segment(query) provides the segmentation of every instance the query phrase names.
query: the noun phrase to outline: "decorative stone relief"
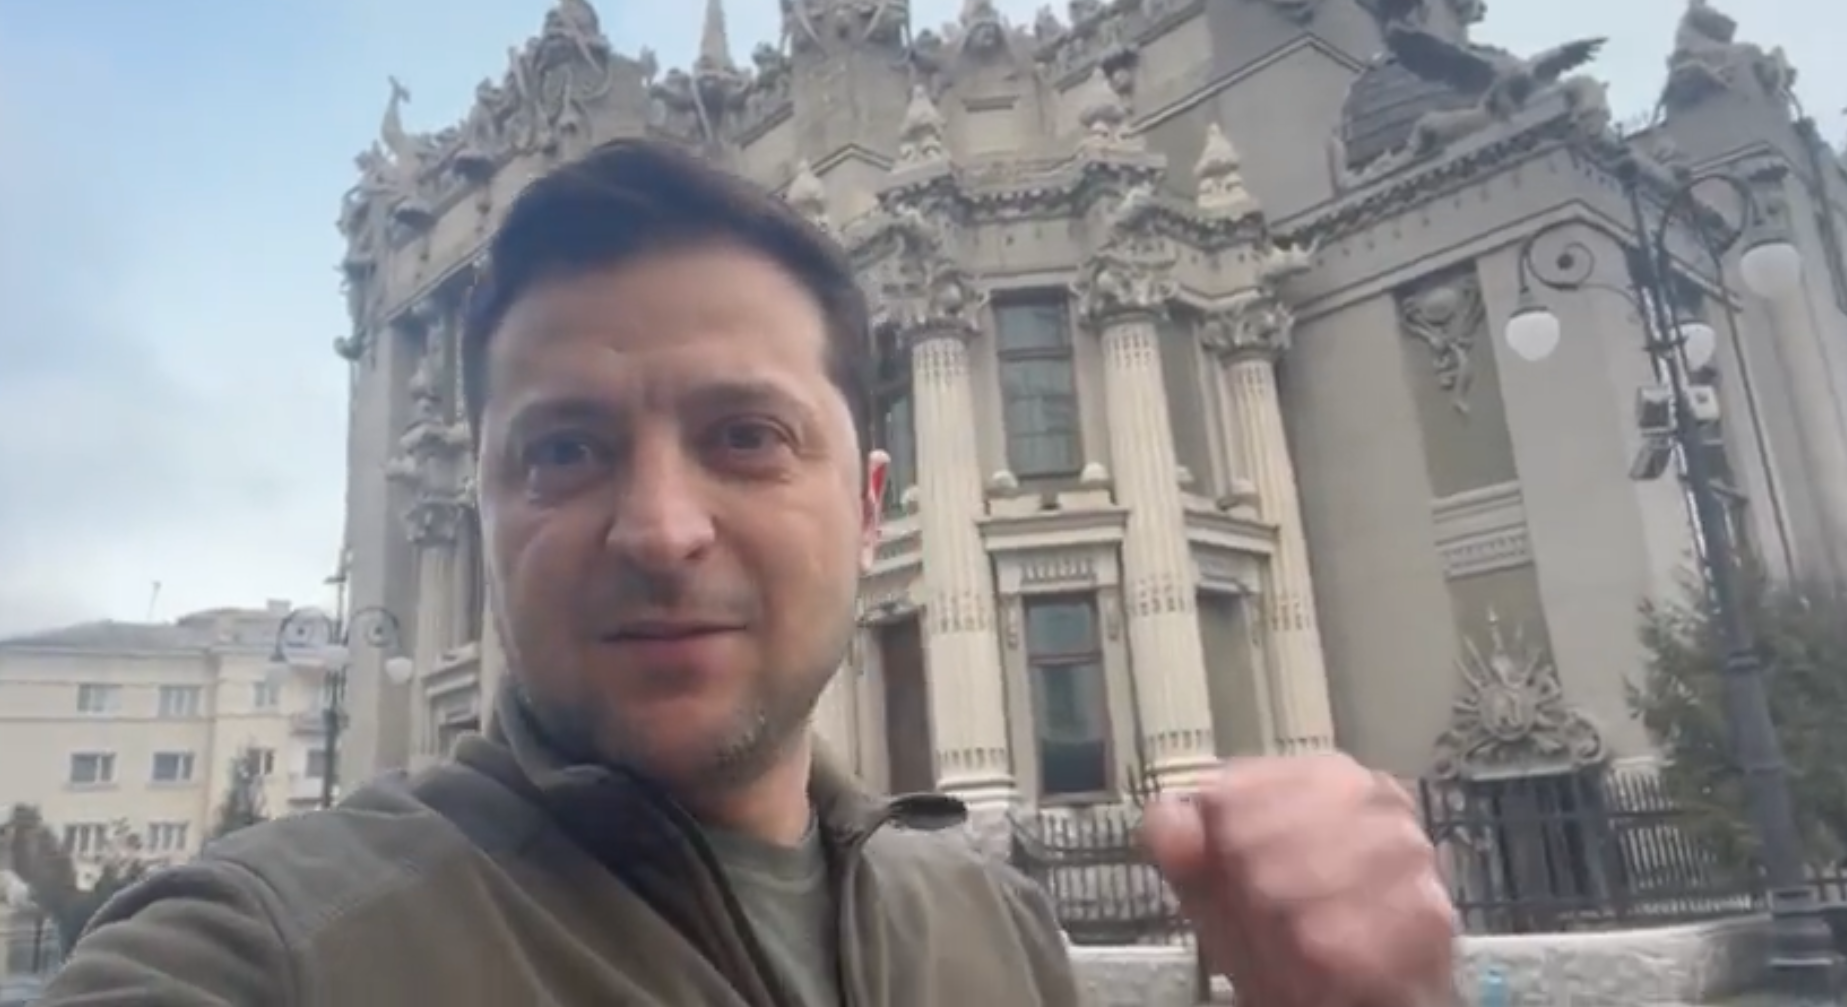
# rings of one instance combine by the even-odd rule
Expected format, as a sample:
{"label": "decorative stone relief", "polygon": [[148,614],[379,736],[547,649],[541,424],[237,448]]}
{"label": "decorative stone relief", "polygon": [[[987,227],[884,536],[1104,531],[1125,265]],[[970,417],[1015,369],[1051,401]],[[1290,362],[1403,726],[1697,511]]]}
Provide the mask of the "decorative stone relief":
{"label": "decorative stone relief", "polygon": [[892,171],[911,170],[947,163],[946,126],[944,119],[931,97],[926,85],[920,83],[913,86],[905,117],[900,129],[898,149]]}
{"label": "decorative stone relief", "polygon": [[1495,613],[1489,612],[1486,650],[1467,637],[1458,664],[1462,679],[1460,691],[1453,702],[1450,725],[1436,741],[1435,776],[1449,780],[1518,771],[1590,768],[1605,761],[1606,752],[1601,733],[1588,717],[1567,702],[1557,671],[1542,645],[1528,642],[1521,630],[1505,631]]}
{"label": "decorative stone relief", "polygon": [[1099,66],[1086,82],[1073,90],[1067,98],[1076,105],[1075,118],[1084,131],[1079,148],[1091,154],[1126,153],[1138,152],[1146,149],[1142,137],[1130,133],[1132,113],[1123,96],[1111,85],[1106,71]]}
{"label": "decorative stone relief", "polygon": [[952,247],[946,209],[939,205],[899,202],[889,206],[877,224],[877,234],[864,246],[875,249],[866,275],[874,310],[874,327],[891,327],[905,340],[948,333],[970,338],[980,331],[980,318],[988,297],[971,272],[962,266]]}
{"label": "decorative stone relief", "polygon": [[1668,61],[1668,79],[1661,98],[1662,107],[1670,113],[1686,110],[1726,90],[1754,89],[1757,94],[1780,106],[1787,106],[1796,75],[1781,47],[1769,50],[1737,39],[1738,24],[1733,18],[1711,6],[1708,0],[1690,0],[1676,30],[1674,46]]}
{"label": "decorative stone relief", "polygon": [[1230,359],[1257,357],[1274,360],[1286,353],[1291,345],[1295,319],[1293,311],[1273,287],[1260,287],[1241,293],[1225,304],[1204,313],[1199,324],[1199,336],[1204,346],[1216,355]]}
{"label": "decorative stone relief", "polygon": [[1406,337],[1419,341],[1427,349],[1439,388],[1448,394],[1455,410],[1466,416],[1470,409],[1469,398],[1474,379],[1473,353],[1487,323],[1486,309],[1478,278],[1472,270],[1439,280],[1426,287],[1400,295],[1399,311],[1401,330]]}
{"label": "decorative stone relief", "polygon": [[469,462],[472,455],[472,437],[466,421],[453,418],[454,397],[447,392],[452,383],[446,380],[452,358],[444,327],[433,319],[441,317],[426,307],[425,348],[408,382],[412,416],[397,445],[398,450],[386,466],[386,477],[409,487],[413,497],[403,516],[409,540],[420,546],[450,546],[456,544],[473,508],[473,487]]}
{"label": "decorative stone relief", "polygon": [[784,40],[798,53],[831,51],[840,48],[863,46],[871,44],[895,47],[900,44],[910,23],[909,0],[782,0]]}
{"label": "decorative stone relief", "polygon": [[1078,317],[1099,331],[1122,319],[1163,314],[1180,289],[1172,274],[1177,257],[1171,240],[1158,225],[1162,214],[1152,181],[1140,181],[1125,188],[1102,228],[1103,240],[1081,268],[1073,289]]}

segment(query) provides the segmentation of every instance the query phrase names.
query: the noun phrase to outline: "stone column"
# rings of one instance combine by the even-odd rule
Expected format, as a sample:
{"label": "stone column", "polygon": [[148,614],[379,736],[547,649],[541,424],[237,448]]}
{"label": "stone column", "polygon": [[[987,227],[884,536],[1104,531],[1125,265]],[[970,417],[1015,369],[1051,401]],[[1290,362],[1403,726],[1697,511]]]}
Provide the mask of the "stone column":
{"label": "stone column", "polygon": [[898,251],[888,264],[891,273],[881,300],[887,316],[880,320],[909,345],[918,471],[918,509],[924,585],[924,633],[938,787],[975,805],[991,807],[1013,802],[1018,796],[1011,765],[992,566],[976,522],[985,513],[985,495],[973,419],[976,414],[969,364],[969,342],[979,333],[978,317],[985,303],[972,280],[950,256],[944,232],[923,212],[894,217],[890,230]]}
{"label": "stone column", "polygon": [[1267,649],[1273,749],[1284,755],[1332,749],[1333,727],[1326,672],[1295,473],[1287,442],[1276,383],[1275,362],[1288,345],[1294,318],[1272,291],[1249,292],[1206,321],[1206,339],[1218,354],[1241,478],[1254,488],[1260,518],[1276,528],[1277,540],[1262,601]]}
{"label": "stone column", "polygon": [[1123,545],[1123,600],[1141,732],[1152,772],[1163,787],[1186,789],[1216,763],[1211,704],[1198,612],[1196,579],[1184,519],[1184,508],[1156,328],[1176,288],[1170,276],[1172,262],[1119,219],[1108,243],[1089,261],[1076,287],[1080,317],[1101,336],[1115,500],[1128,513]]}
{"label": "stone column", "polygon": [[975,802],[996,803],[1015,799],[1010,758],[992,569],[977,523],[985,510],[968,355],[969,327],[937,325],[913,334],[911,351],[925,614],[925,644],[939,787]]}

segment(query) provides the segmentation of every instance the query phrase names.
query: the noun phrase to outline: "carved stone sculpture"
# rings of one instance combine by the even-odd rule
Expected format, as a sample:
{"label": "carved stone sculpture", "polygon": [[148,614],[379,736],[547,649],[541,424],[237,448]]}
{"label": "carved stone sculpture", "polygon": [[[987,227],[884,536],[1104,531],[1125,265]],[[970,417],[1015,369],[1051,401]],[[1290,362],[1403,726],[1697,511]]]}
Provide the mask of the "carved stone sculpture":
{"label": "carved stone sculpture", "polygon": [[1673,50],[1668,59],[1668,78],[1661,97],[1662,108],[1670,113],[1690,108],[1723,91],[1754,87],[1767,99],[1785,104],[1796,76],[1782,49],[1768,50],[1737,39],[1738,24],[1733,18],[1711,6],[1708,0],[1690,0],[1677,28]]}
{"label": "carved stone sculpture", "polygon": [[802,159],[797,165],[795,173],[785,193],[785,200],[806,219],[821,229],[831,233],[833,229],[828,212],[826,189],[807,159]]}
{"label": "carved stone sculpture", "polygon": [[1244,184],[1241,156],[1217,122],[1208,127],[1205,144],[1195,168],[1196,204],[1203,215],[1219,218],[1240,218],[1260,210],[1260,205]]}
{"label": "carved stone sculpture", "polygon": [[947,161],[948,155],[945,133],[947,124],[931,97],[926,86],[921,83],[913,86],[909,103],[900,131],[898,148],[893,170],[913,169]]}
{"label": "carved stone sculpture", "polygon": [[941,209],[904,202],[888,208],[865,245],[875,249],[867,277],[875,327],[891,331],[903,341],[927,334],[957,333],[969,338],[978,332],[987,295],[971,273],[962,266],[950,242],[948,225],[940,219]]}
{"label": "carved stone sculpture", "polygon": [[1257,357],[1275,360],[1287,352],[1291,344],[1295,319],[1293,311],[1273,287],[1264,286],[1240,293],[1226,304],[1209,311],[1200,320],[1199,334],[1202,344],[1215,355],[1228,358]]}
{"label": "carved stone sculpture", "polygon": [[1461,109],[1430,112],[1418,125],[1409,151],[1413,157],[1430,155],[1467,136],[1522,112],[1541,96],[1555,92],[1564,95],[1570,113],[1593,129],[1602,129],[1610,116],[1603,86],[1589,77],[1566,77],[1591,62],[1605,44],[1603,39],[1583,39],[1561,45],[1526,59],[1498,50],[1454,41],[1401,20],[1388,24],[1387,49],[1400,66],[1421,78],[1440,84],[1474,100],[1474,105]]}
{"label": "carved stone sculpture", "polygon": [[1404,335],[1423,344],[1428,351],[1438,387],[1448,394],[1455,411],[1467,416],[1474,377],[1473,356],[1477,342],[1486,325],[1486,310],[1478,279],[1472,270],[1465,274],[1440,280],[1428,286],[1402,295],[1399,306],[1400,323]]}
{"label": "carved stone sculpture", "polygon": [[1177,257],[1172,241],[1160,228],[1162,213],[1152,181],[1141,181],[1124,189],[1101,230],[1102,239],[1081,268],[1072,289],[1078,316],[1098,331],[1125,317],[1164,313],[1179,290],[1172,273]]}
{"label": "carved stone sculpture", "polygon": [[1567,702],[1557,671],[1542,646],[1527,641],[1522,631],[1507,632],[1491,611],[1485,648],[1466,636],[1458,663],[1462,685],[1453,703],[1450,725],[1437,739],[1434,776],[1448,781],[1515,771],[1595,768],[1607,758],[1601,732],[1585,715]]}

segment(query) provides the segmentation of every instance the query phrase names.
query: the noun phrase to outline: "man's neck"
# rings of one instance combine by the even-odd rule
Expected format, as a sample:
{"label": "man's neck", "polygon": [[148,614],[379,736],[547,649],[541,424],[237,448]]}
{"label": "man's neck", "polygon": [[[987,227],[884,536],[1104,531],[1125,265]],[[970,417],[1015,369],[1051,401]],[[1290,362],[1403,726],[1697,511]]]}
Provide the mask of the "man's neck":
{"label": "man's neck", "polygon": [[811,742],[804,732],[763,774],[746,784],[682,798],[684,806],[702,825],[757,839],[777,846],[794,847],[800,844],[812,824],[813,812],[808,795],[813,754]]}

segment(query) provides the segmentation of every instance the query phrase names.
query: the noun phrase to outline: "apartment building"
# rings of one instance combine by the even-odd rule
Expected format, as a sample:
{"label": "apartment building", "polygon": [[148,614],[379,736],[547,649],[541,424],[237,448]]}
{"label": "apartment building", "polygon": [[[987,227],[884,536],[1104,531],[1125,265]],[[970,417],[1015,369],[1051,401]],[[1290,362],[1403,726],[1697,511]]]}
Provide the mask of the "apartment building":
{"label": "apartment building", "polygon": [[278,627],[290,608],[285,602],[271,602],[266,608],[205,610],[161,625],[99,621],[0,641],[0,806],[35,804],[77,858],[81,872],[94,871],[111,850],[132,843],[146,857],[163,861],[187,858],[207,839],[218,807],[231,785],[234,759],[245,750],[257,750],[268,779],[264,805],[271,816],[310,806],[317,801],[327,762],[321,720],[323,681],[319,673],[291,670],[271,660]]}

